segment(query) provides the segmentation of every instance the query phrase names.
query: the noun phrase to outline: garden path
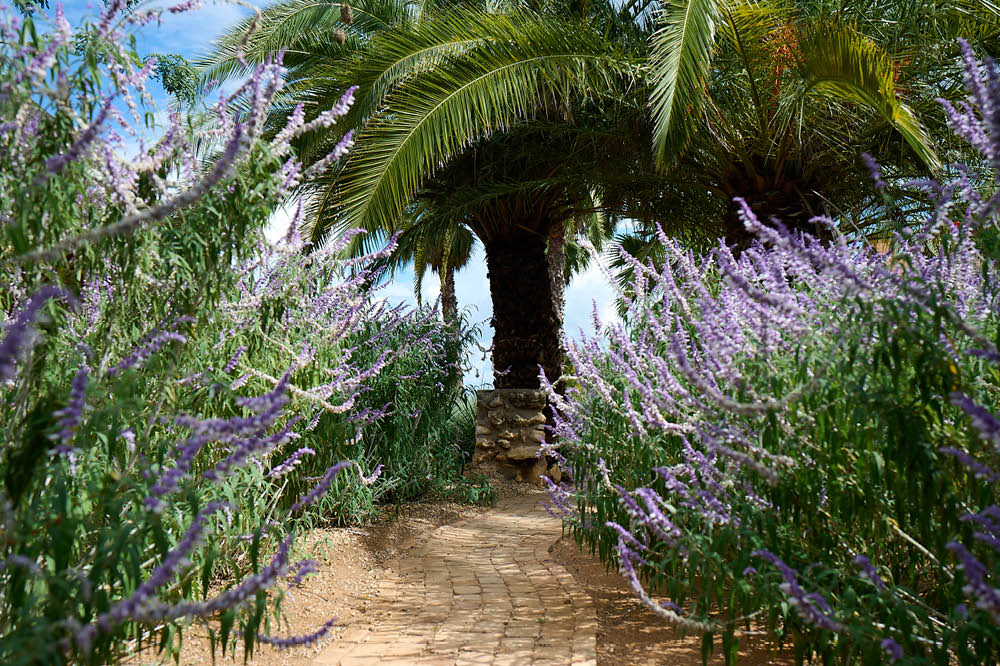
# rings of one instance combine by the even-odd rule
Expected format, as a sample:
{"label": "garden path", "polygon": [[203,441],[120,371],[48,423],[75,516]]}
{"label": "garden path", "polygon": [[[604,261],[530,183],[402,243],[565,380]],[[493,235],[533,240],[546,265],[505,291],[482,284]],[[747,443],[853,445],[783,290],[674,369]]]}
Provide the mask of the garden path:
{"label": "garden path", "polygon": [[596,666],[596,619],[591,597],[577,585],[572,575],[549,556],[549,547],[561,536],[561,523],[547,514],[540,503],[545,494],[535,491],[503,498],[493,509],[472,518],[438,528],[426,534],[386,564],[385,576],[379,581],[378,595],[362,623],[350,627],[315,659],[314,666],[355,666],[374,664],[449,665],[565,665]]}

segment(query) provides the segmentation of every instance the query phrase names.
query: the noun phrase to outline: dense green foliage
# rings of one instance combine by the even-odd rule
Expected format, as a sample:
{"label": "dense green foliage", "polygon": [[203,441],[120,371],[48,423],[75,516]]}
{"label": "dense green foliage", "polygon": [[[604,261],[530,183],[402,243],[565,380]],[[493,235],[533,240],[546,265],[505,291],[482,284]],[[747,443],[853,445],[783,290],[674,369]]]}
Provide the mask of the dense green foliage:
{"label": "dense green foliage", "polygon": [[[698,256],[662,236],[663,269],[633,261],[636,280],[623,325],[608,325],[606,350],[588,339],[570,349],[573,379],[559,408],[565,466],[575,485],[554,491],[577,539],[609,562],[618,562],[642,599],[670,623],[703,635],[706,655],[720,645],[728,664],[734,662],[741,636],[760,630],[792,647],[799,663],[876,664],[885,663],[984,664],[1000,658],[996,607],[987,599],[1000,561],[996,547],[998,423],[994,415],[1000,405],[998,230],[992,170],[982,160],[948,185],[919,184],[936,205],[932,217],[903,225],[882,254],[862,240],[824,243],[758,222],[745,203],[742,219],[760,241],[735,258],[726,247]],[[956,128],[978,126],[971,112],[955,121]]]}
{"label": "dense green foliage", "polygon": [[[0,660],[5,664],[112,663],[145,644],[176,655],[184,628],[194,619],[207,620],[214,649],[254,651],[259,643],[283,644],[280,608],[285,589],[310,571],[292,539],[301,526],[370,520],[379,501],[405,501],[433,491],[460,499],[489,500],[489,487],[460,477],[472,435],[472,418],[456,374],[470,332],[458,324],[444,328],[433,310],[408,311],[385,304],[370,274],[337,256],[337,243],[307,256],[293,226],[279,244],[266,243],[261,232],[289,189],[287,141],[262,141],[260,120],[279,84],[279,62],[258,68],[239,95],[253,103],[253,112],[237,117],[225,103],[187,118],[171,114],[165,128],[152,128],[147,100],[138,92],[155,67],[120,45],[143,9],[122,16],[110,5],[97,23],[73,31],[58,9],[50,20],[2,16],[0,142],[7,156],[0,173],[4,220],[0,227],[0,398],[5,406],[0,422]],[[133,155],[115,137],[133,130],[156,139]],[[304,640],[315,640],[330,628],[326,624]]]}

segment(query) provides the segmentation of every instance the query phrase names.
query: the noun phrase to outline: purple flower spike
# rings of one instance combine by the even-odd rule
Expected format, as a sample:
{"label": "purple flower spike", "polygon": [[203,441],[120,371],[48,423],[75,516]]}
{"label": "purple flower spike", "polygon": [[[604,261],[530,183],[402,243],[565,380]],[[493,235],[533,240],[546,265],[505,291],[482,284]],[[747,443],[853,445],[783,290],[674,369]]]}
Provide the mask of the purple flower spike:
{"label": "purple flower spike", "polygon": [[975,600],[976,607],[989,613],[993,616],[994,620],[1000,622],[1000,592],[991,584],[987,567],[970,552],[963,544],[956,542],[950,542],[946,546],[955,553],[959,560],[961,567],[966,579],[966,584],[963,588],[964,592]]}
{"label": "purple flower spike", "polygon": [[173,341],[183,344],[187,342],[186,337],[176,332],[176,328],[182,323],[190,321],[189,317],[183,317],[175,320],[164,330],[154,330],[125,357],[116,365],[110,368],[106,373],[113,378],[125,370],[139,367],[169,342]]}
{"label": "purple flower spike", "polygon": [[326,635],[338,620],[338,618],[333,618],[324,624],[316,631],[302,636],[282,638],[269,636],[261,634],[257,637],[259,642],[275,646],[280,650],[297,646],[307,646],[315,643]]}
{"label": "purple flower spike", "polygon": [[862,153],[861,155],[862,159],[869,170],[875,188],[881,191],[885,189],[885,183],[884,183],[880,166],[873,156],[868,153]]}
{"label": "purple flower spike", "polygon": [[843,626],[835,621],[830,615],[832,610],[824,598],[817,593],[807,593],[799,584],[797,580],[797,572],[772,553],[765,550],[758,550],[750,555],[765,559],[776,567],[782,575],[784,581],[779,587],[788,597],[790,604],[794,606],[799,617],[808,624],[835,632],[843,631]]}
{"label": "purple flower spike", "polygon": [[227,363],[224,368],[224,372],[228,374],[232,372],[235,368],[239,360],[243,353],[247,350],[247,346],[243,345],[244,346],[240,346],[231,358]]}
{"label": "purple flower spike", "polygon": [[370,476],[365,476],[360,465],[358,467],[359,477],[361,484],[367,486],[373,484],[381,475],[384,466],[380,463]]}
{"label": "purple flower spike", "polygon": [[303,457],[316,454],[313,449],[307,447],[303,447],[297,450],[282,462],[271,470],[267,475],[270,478],[277,478],[291,471],[300,463]]}
{"label": "purple flower spike", "polygon": [[903,658],[903,651],[901,646],[892,638],[886,638],[881,641],[880,646],[889,655],[889,663],[895,663]]}
{"label": "purple flower spike", "polygon": [[328,469],[322,478],[313,489],[303,496],[290,508],[289,513],[293,514],[314,503],[324,495],[328,491],[334,480],[340,471],[355,463],[348,461],[335,464]]}
{"label": "purple flower spike", "polygon": [[871,581],[880,592],[885,588],[884,582],[878,574],[876,569],[867,556],[863,554],[859,554],[853,560],[855,564],[859,566],[862,570],[863,575]]}
{"label": "purple flower spike", "polygon": [[977,404],[968,396],[960,392],[953,392],[950,396],[952,404],[961,408],[971,419],[974,426],[982,439],[993,444],[996,449],[1000,452],[1000,420],[983,407]]}
{"label": "purple flower spike", "polygon": [[319,571],[319,565],[317,561],[312,559],[303,559],[296,566],[296,572],[292,580],[292,586],[300,586],[306,576],[310,575]]}
{"label": "purple flower spike", "polygon": [[0,381],[14,379],[16,372],[15,368],[17,360],[31,350],[35,343],[34,323],[43,306],[48,300],[53,298],[70,299],[69,293],[55,286],[46,286],[37,291],[14,318],[12,323],[8,326],[4,336],[0,343]]}
{"label": "purple flower spike", "polygon": [[76,429],[81,422],[85,406],[85,399],[89,376],[89,369],[85,366],[81,366],[72,381],[70,399],[66,407],[57,411],[54,415],[60,417],[58,424],[60,430],[57,436],[61,442],[63,446],[68,445],[69,440],[73,438]]}
{"label": "purple flower spike", "polygon": [[159,604],[155,596],[157,591],[175,577],[177,573],[189,563],[189,555],[203,539],[208,520],[213,514],[223,509],[226,505],[222,502],[213,502],[200,511],[179,543],[169,551],[162,562],[151,574],[148,579],[138,586],[131,596],[113,605],[109,610],[98,617],[95,623],[83,626],[76,630],[75,641],[86,653],[99,633],[109,633],[124,622],[141,617]]}

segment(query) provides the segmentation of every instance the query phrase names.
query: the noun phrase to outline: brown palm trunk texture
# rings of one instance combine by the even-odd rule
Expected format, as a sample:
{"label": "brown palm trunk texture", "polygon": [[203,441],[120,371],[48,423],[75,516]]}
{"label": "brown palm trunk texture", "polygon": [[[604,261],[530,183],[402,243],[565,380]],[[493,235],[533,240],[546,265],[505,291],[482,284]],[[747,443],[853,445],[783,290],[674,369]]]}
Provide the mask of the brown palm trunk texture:
{"label": "brown palm trunk texture", "polygon": [[559,334],[560,319],[556,314],[546,254],[546,237],[530,231],[520,231],[491,238],[485,245],[489,281],[494,312],[492,323],[494,328],[493,361],[495,372],[494,386],[499,389],[512,388],[539,388],[538,374],[540,365],[551,382],[560,376],[562,359]]}

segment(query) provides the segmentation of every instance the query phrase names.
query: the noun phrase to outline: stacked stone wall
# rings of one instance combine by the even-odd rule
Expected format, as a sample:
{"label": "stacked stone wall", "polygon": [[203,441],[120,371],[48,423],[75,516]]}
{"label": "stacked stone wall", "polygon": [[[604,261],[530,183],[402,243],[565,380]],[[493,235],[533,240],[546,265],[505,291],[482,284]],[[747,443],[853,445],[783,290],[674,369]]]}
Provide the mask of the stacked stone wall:
{"label": "stacked stone wall", "polygon": [[546,405],[545,393],[539,390],[519,389],[477,390],[476,450],[471,466],[473,470],[531,483],[541,483],[540,476],[548,473],[546,457],[539,454],[541,445],[545,440],[545,418],[543,411]]}

